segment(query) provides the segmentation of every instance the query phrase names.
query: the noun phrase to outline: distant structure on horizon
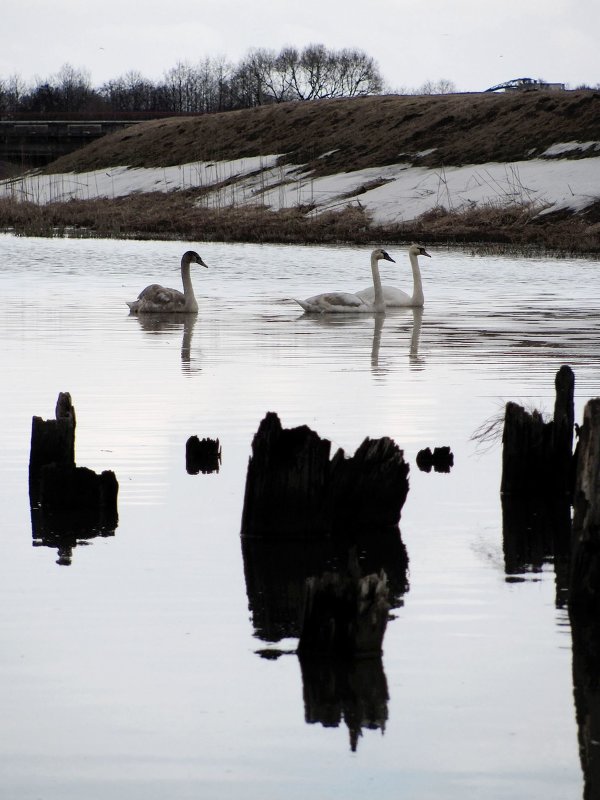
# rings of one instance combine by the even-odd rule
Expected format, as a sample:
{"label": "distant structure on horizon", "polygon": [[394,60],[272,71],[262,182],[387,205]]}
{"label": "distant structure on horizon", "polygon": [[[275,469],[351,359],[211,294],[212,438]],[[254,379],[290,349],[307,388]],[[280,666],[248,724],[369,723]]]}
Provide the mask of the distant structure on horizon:
{"label": "distant structure on horizon", "polygon": [[565,83],[550,83],[540,80],[524,77],[511,80],[487,89],[486,92],[507,91],[519,91],[542,90],[561,91],[565,90]]}

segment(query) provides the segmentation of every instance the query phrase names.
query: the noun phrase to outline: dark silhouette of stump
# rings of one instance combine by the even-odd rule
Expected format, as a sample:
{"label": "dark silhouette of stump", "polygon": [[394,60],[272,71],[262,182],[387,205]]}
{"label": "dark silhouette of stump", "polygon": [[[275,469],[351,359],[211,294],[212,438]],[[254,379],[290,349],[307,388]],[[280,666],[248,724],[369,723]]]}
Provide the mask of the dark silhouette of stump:
{"label": "dark silhouette of stump", "polygon": [[600,610],[600,397],[587,402],[584,411],[583,424],[580,429],[574,496],[573,501],[574,507],[572,540],[573,544],[570,592],[570,605],[572,609],[579,607]]}
{"label": "dark silhouette of stump", "polygon": [[201,472],[207,474],[219,471],[221,460],[221,450],[219,439],[214,440],[207,438],[199,439],[196,435],[189,437],[186,443],[186,471],[190,474],[196,475]]}
{"label": "dark silhouette of stump", "polygon": [[572,488],[573,458],[572,448],[574,424],[574,376],[570,367],[563,365],[557,373],[555,380],[556,394],[553,420],[545,423],[542,416],[536,409],[531,414],[512,401],[506,404],[504,426],[501,492],[505,494],[522,495],[553,493],[570,494]]}
{"label": "dark silhouette of stump", "polygon": [[418,468],[422,471],[429,473],[433,467],[435,472],[442,473],[449,473],[451,468],[454,464],[454,457],[449,446],[443,446],[441,447],[435,447],[433,451],[428,447],[419,451],[416,457],[416,461]]}
{"label": "dark silhouette of stump", "polygon": [[278,415],[270,411],[262,421],[253,440],[246,481],[241,531],[242,535],[316,537],[365,528],[374,529],[397,525],[408,490],[408,464],[404,461],[403,453],[391,439],[384,437],[378,440],[365,439],[352,458],[347,458],[340,448],[330,461],[331,444],[306,426],[283,430]]}
{"label": "dark silhouette of stump", "polygon": [[99,475],[88,468],[75,466],[75,433],[76,417],[70,394],[65,392],[58,395],[55,420],[44,420],[33,416],[29,468],[29,489],[33,537],[36,542],[59,548],[60,563],[69,564],[71,551],[79,539],[101,536],[113,535],[118,523],[117,503],[118,483],[113,471],[104,471]]}

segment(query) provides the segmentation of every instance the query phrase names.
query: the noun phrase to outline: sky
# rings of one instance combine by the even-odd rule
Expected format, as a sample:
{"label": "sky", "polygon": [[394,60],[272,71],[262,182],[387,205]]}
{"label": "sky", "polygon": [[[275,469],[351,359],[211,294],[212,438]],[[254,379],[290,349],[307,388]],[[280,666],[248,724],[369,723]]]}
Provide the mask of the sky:
{"label": "sky", "polygon": [[457,91],[481,91],[514,78],[529,77],[567,84],[567,88],[600,84],[600,59],[596,37],[600,26],[600,3],[596,0],[506,0],[497,4],[477,0],[274,0],[107,0],[87,2],[73,0],[4,0],[0,38],[0,79],[18,75],[28,83],[56,75],[65,63],[89,73],[93,87],[134,70],[155,82],[179,62],[195,64],[210,56],[237,63],[254,47],[278,51],[283,47],[319,43],[332,50],[355,47],[372,57],[378,65],[387,88],[391,91],[417,89],[428,81],[451,80]]}

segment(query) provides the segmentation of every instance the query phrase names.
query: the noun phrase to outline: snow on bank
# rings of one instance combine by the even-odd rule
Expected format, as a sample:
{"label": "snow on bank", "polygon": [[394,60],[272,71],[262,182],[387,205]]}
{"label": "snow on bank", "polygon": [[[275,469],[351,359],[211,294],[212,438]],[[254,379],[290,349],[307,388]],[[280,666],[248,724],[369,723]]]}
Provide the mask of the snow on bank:
{"label": "snow on bank", "polygon": [[600,199],[600,157],[573,159],[560,158],[560,154],[572,151],[574,143],[555,144],[546,154],[554,157],[509,163],[491,163],[458,167],[432,168],[413,166],[403,163],[315,178],[300,165],[277,166],[278,155],[270,155],[227,162],[193,163],[158,169],[129,168],[124,166],[84,173],[69,173],[58,175],[29,174],[20,178],[0,182],[0,195],[42,204],[73,199],[115,198],[141,192],[166,192],[193,188],[206,190],[196,203],[211,208],[224,208],[247,205],[265,205],[274,210],[302,206],[316,213],[358,203],[369,212],[376,223],[387,224],[409,221],[437,207],[455,211],[491,205],[529,205],[540,213],[565,209],[579,211]]}

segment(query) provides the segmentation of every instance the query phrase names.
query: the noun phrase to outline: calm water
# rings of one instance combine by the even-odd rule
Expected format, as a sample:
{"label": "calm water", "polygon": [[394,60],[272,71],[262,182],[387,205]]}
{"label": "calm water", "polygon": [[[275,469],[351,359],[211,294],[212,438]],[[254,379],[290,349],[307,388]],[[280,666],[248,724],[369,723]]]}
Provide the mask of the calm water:
{"label": "calm water", "polygon": [[[423,259],[426,306],[421,319],[409,310],[389,311],[381,327],[370,315],[328,319],[305,318],[287,298],[329,289],[357,290],[369,284],[368,249],[194,244],[210,268],[193,273],[201,310],[195,323],[130,319],[125,305],[150,281],[179,286],[178,263],[187,243],[28,239],[0,236],[3,443],[0,463],[3,518],[3,564],[0,593],[2,739],[0,745],[0,780],[6,800],[190,800],[200,798],[452,798],[581,798],[583,790],[573,695],[571,638],[566,611],[556,608],[554,566],[524,566],[522,576],[506,576],[499,491],[501,450],[477,446],[471,434],[513,400],[552,411],[556,369],[568,362],[576,373],[576,419],[588,398],[600,394],[599,262],[481,257],[430,248],[433,259]],[[353,753],[345,719],[332,726],[306,722],[303,677],[295,654],[267,661],[256,652],[271,647],[293,651],[295,638],[270,643],[258,638],[249,604],[239,532],[246,470],[252,438],[266,411],[277,411],[285,427],[305,423],[351,454],[364,437],[391,436],[404,450],[412,472],[400,530],[409,555],[409,587],[385,634],[383,665],[388,694],[386,730],[365,727]],[[58,391],[70,391],[77,413],[76,460],[79,465],[115,471],[119,484],[119,523],[114,536],[82,540],[72,550],[70,566],[59,565],[57,550],[32,541],[27,475],[32,415],[52,418]],[[190,475],[185,471],[185,441],[193,434],[221,439],[223,458],[219,473]],[[414,462],[419,449],[451,445],[456,463],[450,474],[420,473]],[[386,280],[405,287],[411,281],[404,248],[387,248],[399,264],[386,266]]]}

